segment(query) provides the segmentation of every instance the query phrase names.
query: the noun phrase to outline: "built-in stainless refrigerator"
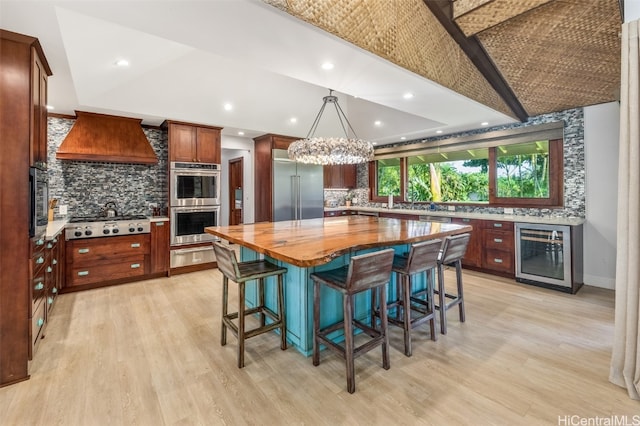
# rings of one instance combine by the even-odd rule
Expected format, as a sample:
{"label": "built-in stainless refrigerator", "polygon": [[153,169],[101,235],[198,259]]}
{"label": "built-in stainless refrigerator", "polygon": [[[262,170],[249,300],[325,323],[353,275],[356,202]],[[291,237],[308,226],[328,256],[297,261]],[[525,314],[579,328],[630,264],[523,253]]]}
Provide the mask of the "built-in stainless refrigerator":
{"label": "built-in stainless refrigerator", "polygon": [[302,164],[288,159],[287,150],[273,149],[273,221],[294,220],[317,218],[323,217],[324,213],[323,166],[319,165]]}

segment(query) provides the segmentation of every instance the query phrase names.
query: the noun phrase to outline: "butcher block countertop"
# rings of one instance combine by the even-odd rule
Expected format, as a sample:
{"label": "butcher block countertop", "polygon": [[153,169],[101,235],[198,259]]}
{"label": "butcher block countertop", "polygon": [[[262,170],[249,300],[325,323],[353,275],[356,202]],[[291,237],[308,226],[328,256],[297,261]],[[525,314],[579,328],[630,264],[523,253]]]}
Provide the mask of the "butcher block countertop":
{"label": "butcher block countertop", "polygon": [[343,216],[293,221],[269,222],[229,226],[206,227],[205,231],[230,242],[235,243],[284,262],[301,267],[315,266],[327,263],[333,259],[348,253],[353,249],[360,249],[390,246],[418,242],[472,231],[472,226],[465,225],[362,216]]}

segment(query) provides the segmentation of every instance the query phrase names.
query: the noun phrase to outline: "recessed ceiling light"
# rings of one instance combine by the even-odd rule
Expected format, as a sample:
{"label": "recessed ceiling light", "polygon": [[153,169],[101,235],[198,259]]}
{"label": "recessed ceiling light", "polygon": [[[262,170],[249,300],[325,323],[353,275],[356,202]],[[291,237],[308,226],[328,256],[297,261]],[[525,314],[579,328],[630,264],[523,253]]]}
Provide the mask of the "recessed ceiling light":
{"label": "recessed ceiling light", "polygon": [[120,59],[115,62],[116,66],[121,67],[128,67],[129,65],[129,61],[125,59]]}
{"label": "recessed ceiling light", "polygon": [[238,135],[242,136],[246,134],[242,131],[238,131]]}
{"label": "recessed ceiling light", "polygon": [[54,106],[50,105],[46,105],[46,109],[49,110],[53,110],[54,108]]}
{"label": "recessed ceiling light", "polygon": [[407,137],[403,136],[399,139],[404,140],[406,140],[406,138]]}
{"label": "recessed ceiling light", "polygon": [[413,93],[408,92],[403,95],[404,100],[405,99],[410,99],[414,97]]}
{"label": "recessed ceiling light", "polygon": [[297,118],[295,117],[291,117],[290,119],[290,123],[297,123]]}
{"label": "recessed ceiling light", "polygon": [[227,111],[229,111],[233,109],[233,105],[229,103],[225,103],[224,105],[224,109]]}
{"label": "recessed ceiling light", "polygon": [[372,142],[372,145],[377,145],[377,142]]}
{"label": "recessed ceiling light", "polygon": [[375,126],[381,126],[382,124],[383,123],[379,120],[376,120],[374,123]]}
{"label": "recessed ceiling light", "polygon": [[482,122],[481,124],[482,126],[486,126],[490,123],[486,122]]}
{"label": "recessed ceiling light", "polygon": [[439,134],[443,133],[443,131],[441,130],[437,130],[436,133]]}
{"label": "recessed ceiling light", "polygon": [[327,70],[332,70],[334,68],[334,64],[330,62],[326,62],[322,64],[322,69]]}

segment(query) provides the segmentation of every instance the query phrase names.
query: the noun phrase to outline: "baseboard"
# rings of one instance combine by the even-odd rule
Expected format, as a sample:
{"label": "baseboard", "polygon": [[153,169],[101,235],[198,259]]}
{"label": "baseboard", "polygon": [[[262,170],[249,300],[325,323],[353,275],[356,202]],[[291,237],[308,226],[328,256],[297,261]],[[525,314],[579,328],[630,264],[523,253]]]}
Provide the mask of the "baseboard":
{"label": "baseboard", "polygon": [[583,280],[585,285],[602,288],[609,289],[615,289],[615,278],[605,277],[594,276],[594,275],[583,274]]}

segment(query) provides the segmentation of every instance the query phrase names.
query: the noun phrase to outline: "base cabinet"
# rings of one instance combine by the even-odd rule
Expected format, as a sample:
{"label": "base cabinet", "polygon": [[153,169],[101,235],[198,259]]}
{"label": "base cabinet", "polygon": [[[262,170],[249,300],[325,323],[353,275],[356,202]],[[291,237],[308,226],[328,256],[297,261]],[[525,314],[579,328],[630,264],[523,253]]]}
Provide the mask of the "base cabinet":
{"label": "base cabinet", "polygon": [[66,287],[80,286],[143,276],[150,270],[150,235],[146,234],[139,235],[71,240],[67,241],[66,248]]}
{"label": "base cabinet", "polygon": [[158,273],[165,274],[169,271],[170,241],[170,226],[169,221],[159,221],[151,223],[150,243],[151,247],[151,256],[150,273],[154,274]]}
{"label": "base cabinet", "polygon": [[473,227],[465,256],[462,260],[462,266],[482,267],[482,254],[483,250],[482,243],[482,220],[463,218],[453,218],[452,223],[464,225],[469,225]]}
{"label": "base cabinet", "polygon": [[514,238],[514,225],[512,222],[487,220],[483,221],[483,228],[481,232],[483,245],[482,250],[483,255],[482,260],[482,268],[489,271],[509,276],[515,276],[514,259],[515,242]]}

